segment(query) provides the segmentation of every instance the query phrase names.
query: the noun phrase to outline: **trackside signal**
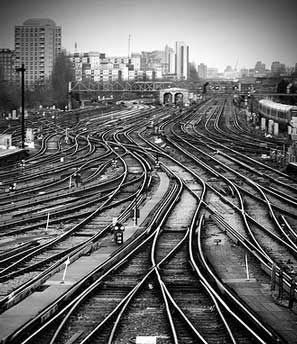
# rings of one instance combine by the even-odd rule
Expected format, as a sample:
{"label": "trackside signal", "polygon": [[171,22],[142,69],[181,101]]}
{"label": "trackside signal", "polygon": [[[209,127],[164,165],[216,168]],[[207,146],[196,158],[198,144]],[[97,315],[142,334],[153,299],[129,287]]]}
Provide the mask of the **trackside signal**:
{"label": "trackside signal", "polygon": [[122,223],[118,222],[114,223],[112,229],[114,236],[114,242],[117,244],[122,244],[123,242],[123,233],[125,229],[125,227]]}

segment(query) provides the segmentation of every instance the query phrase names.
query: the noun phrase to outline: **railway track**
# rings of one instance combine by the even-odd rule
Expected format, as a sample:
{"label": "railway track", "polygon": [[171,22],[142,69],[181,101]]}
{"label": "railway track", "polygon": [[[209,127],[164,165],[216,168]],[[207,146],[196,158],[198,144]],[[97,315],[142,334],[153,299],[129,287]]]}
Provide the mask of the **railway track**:
{"label": "railway track", "polygon": [[[221,310],[217,303],[213,301],[214,295],[209,291],[197,290],[198,280],[192,275],[192,271],[188,262],[189,248],[182,248],[189,237],[189,225],[194,226],[196,219],[198,199],[188,200],[192,197],[189,193],[183,195],[183,200],[189,207],[189,201],[192,207],[189,213],[189,219],[185,220],[180,207],[176,210],[182,214],[169,213],[167,209],[156,229],[148,237],[136,250],[136,256],[132,258],[125,256],[115,276],[107,274],[104,279],[100,278],[89,296],[85,292],[75,300],[72,307],[67,306],[67,316],[62,310],[59,314],[64,316],[62,323],[56,319],[51,321],[49,325],[44,325],[45,331],[39,331],[23,342],[49,341],[45,337],[51,336],[50,343],[57,343],[75,339],[81,343],[93,341],[105,343],[116,341],[117,336],[123,340],[135,339],[138,331],[145,335],[142,318],[138,316],[143,308],[148,309],[148,315],[142,315],[150,323],[148,333],[161,337],[165,343],[184,341],[191,343],[199,340],[207,343],[225,336],[231,342],[234,335],[230,329],[230,324],[226,326],[226,317],[220,314]],[[183,183],[179,180],[180,186],[174,185],[161,209],[172,208],[181,195]],[[253,342],[250,336],[258,336],[248,325],[245,330],[238,328],[240,335],[235,341],[244,343]],[[198,297],[195,312],[192,316],[195,320],[195,324],[184,308],[194,296]],[[176,223],[176,217],[183,219],[183,224],[172,231],[167,232],[166,225],[171,227],[170,222]],[[153,316],[154,320],[150,321],[151,308],[156,308]],[[213,327],[209,327],[209,322],[214,323]],[[244,322],[240,322],[237,326],[243,326]],[[182,296],[179,290],[183,287]],[[148,249],[144,247],[150,242]],[[163,270],[167,271],[163,278]],[[136,317],[138,325],[134,325]],[[218,307],[218,313],[213,310]],[[161,263],[167,267],[162,268]],[[175,264],[178,259],[180,264]],[[57,329],[51,329],[50,325]],[[165,244],[165,249],[161,249]]]}
{"label": "railway track", "polygon": [[[69,255],[77,258],[87,252],[94,255],[107,245],[112,245],[110,231],[112,218],[120,214],[123,220],[129,218],[137,202],[142,203],[149,195],[156,182],[152,169],[165,171],[170,179],[170,188],[163,199],[141,228],[123,247],[115,250],[110,259],[74,286],[71,293],[44,311],[9,337],[8,342],[37,343],[95,342],[110,343],[135,341],[138,335],[153,335],[165,343],[211,343],[222,341],[229,343],[286,343],[291,334],[274,327],[270,319],[263,318],[249,298],[242,293],[232,276],[222,268],[210,247],[215,239],[216,246],[229,245],[239,259],[231,262],[237,267],[235,275],[246,274],[246,259],[248,259],[256,290],[258,281],[269,286],[271,276],[276,280],[274,298],[277,288],[283,287],[282,300],[275,298],[275,303],[287,308],[294,318],[295,305],[291,295],[294,275],[287,268],[297,266],[296,253],[296,183],[286,175],[263,165],[255,157],[254,144],[241,142],[241,153],[231,145],[233,129],[224,135],[224,111],[230,112],[229,107],[218,101],[180,112],[172,109],[141,109],[107,115],[100,131],[95,129],[101,119],[85,117],[84,122],[71,128],[71,145],[65,143],[64,133],[61,134],[61,146],[52,157],[44,148],[31,161],[25,174],[15,174],[21,183],[34,183],[35,163],[44,165],[45,179],[55,175],[47,166],[60,164],[61,155],[70,154],[68,170],[79,167],[87,184],[82,188],[68,189],[69,173],[63,185],[48,187],[49,199],[40,194],[28,208],[25,201],[32,197],[28,186],[13,199],[17,207],[6,204],[3,213],[7,218],[7,228],[11,232],[20,220],[19,227],[26,227],[21,221],[28,221],[28,234],[46,224],[46,217],[39,223],[38,214],[57,207],[57,214],[53,215],[49,227],[55,228],[59,222],[68,223],[68,229],[74,227],[74,235],[54,246],[62,255],[44,265],[38,265],[42,272],[35,277],[40,279],[45,271],[49,273],[44,281],[50,277]],[[0,261],[19,265],[19,272],[14,265],[2,266],[0,277],[1,283],[15,283],[23,268],[12,256],[21,257],[22,248],[6,245],[0,253]],[[20,289],[18,302],[27,295],[21,282],[16,289],[7,289],[2,305],[2,312],[12,307]],[[30,245],[27,241],[23,244],[28,253],[51,244],[48,237],[43,244],[40,240]],[[83,222],[84,215],[87,220],[86,225],[78,228],[73,219]],[[244,147],[254,158],[243,155]],[[48,255],[50,251],[45,251],[37,259]],[[154,126],[146,128],[153,117]],[[3,228],[3,239],[12,233],[5,233]],[[26,269],[35,265],[32,260]],[[234,247],[229,238],[239,247]],[[29,286],[30,294],[35,289]],[[219,133],[222,139],[217,143]]]}

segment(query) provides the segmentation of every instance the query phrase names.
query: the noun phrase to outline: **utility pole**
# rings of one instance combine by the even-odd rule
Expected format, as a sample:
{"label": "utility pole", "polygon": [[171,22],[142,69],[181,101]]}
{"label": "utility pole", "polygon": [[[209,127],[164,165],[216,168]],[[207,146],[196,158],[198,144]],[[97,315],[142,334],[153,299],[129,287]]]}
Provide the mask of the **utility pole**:
{"label": "utility pole", "polygon": [[71,110],[72,109],[71,98],[71,94],[72,84],[70,80],[68,83],[68,110]]}
{"label": "utility pole", "polygon": [[18,72],[21,72],[21,109],[22,107],[21,116],[21,148],[24,149],[25,147],[25,128],[24,109],[24,73],[26,69],[25,68],[23,63],[22,66],[23,67],[16,68],[17,73]]}

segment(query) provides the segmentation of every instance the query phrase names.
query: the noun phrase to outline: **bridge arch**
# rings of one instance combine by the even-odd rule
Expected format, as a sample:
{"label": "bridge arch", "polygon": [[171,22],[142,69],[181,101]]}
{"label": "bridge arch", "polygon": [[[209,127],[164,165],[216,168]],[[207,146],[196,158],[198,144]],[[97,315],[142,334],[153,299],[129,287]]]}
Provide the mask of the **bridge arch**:
{"label": "bridge arch", "polygon": [[179,104],[183,103],[183,94],[182,92],[178,92],[174,94],[174,102],[175,104]]}
{"label": "bridge arch", "polygon": [[164,105],[167,104],[172,104],[185,105],[189,104],[189,92],[187,89],[175,88],[168,88],[170,89],[166,89],[160,90],[160,103]]}
{"label": "bridge arch", "polygon": [[164,92],[163,99],[163,103],[166,104],[172,104],[173,101],[173,97],[171,93],[169,92],[165,93]]}

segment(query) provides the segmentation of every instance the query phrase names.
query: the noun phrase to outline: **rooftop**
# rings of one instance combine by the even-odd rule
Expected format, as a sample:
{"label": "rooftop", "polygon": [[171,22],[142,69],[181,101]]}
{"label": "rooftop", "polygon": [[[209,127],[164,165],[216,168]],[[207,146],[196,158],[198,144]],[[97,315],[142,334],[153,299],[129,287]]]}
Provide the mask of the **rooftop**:
{"label": "rooftop", "polygon": [[271,100],[265,99],[263,99],[258,102],[262,104],[278,110],[288,111],[289,110],[296,107],[291,105],[279,103],[274,102]]}
{"label": "rooftop", "polygon": [[52,20],[48,18],[32,18],[34,19],[29,19],[24,22],[23,23],[24,26],[56,26],[56,23]]}

